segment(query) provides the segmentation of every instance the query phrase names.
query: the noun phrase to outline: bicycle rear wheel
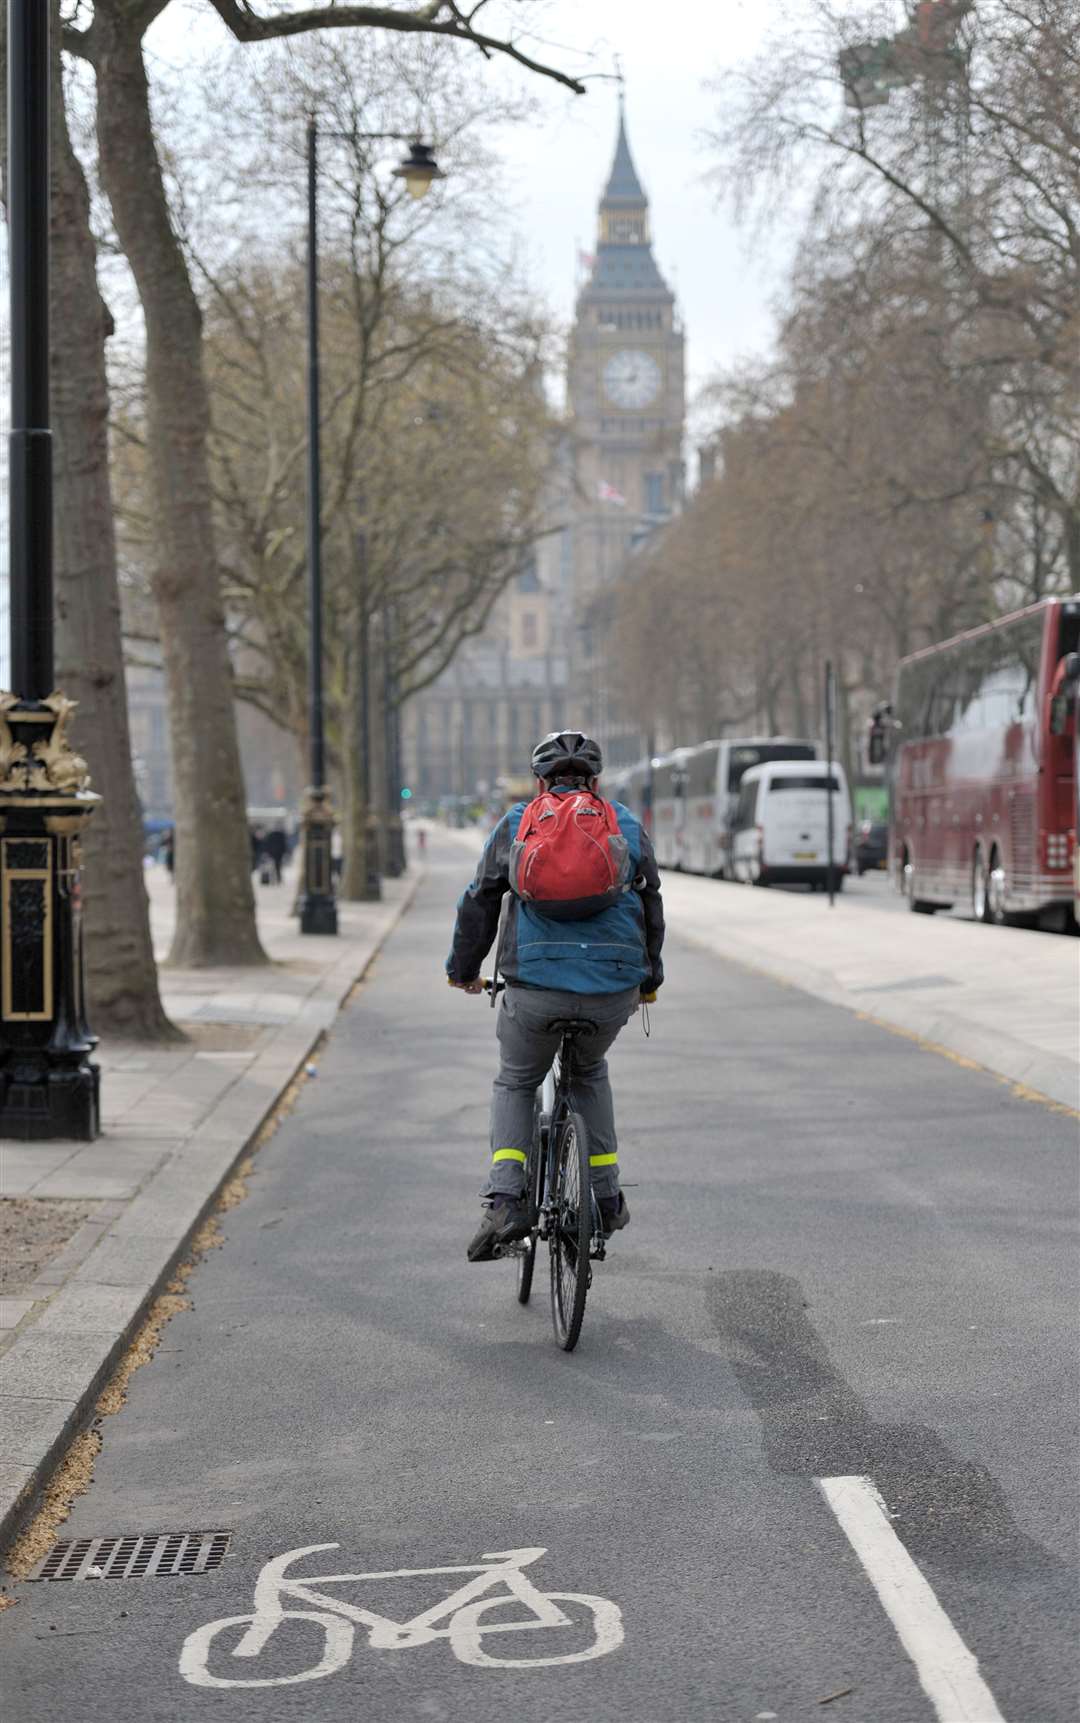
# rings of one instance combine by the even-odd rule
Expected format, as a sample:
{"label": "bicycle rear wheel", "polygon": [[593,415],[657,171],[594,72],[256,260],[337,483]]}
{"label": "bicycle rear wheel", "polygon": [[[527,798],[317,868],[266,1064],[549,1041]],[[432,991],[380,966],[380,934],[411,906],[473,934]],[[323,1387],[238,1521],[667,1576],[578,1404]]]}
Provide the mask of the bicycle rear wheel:
{"label": "bicycle rear wheel", "polygon": [[524,1249],[517,1259],[517,1299],[522,1304],[526,1304],[530,1297],[536,1261],[538,1218],[544,1157],[544,1146],[541,1125],[541,1114],[539,1100],[534,1111],[533,1137],[526,1172],[525,1199],[529,1206],[530,1231],[523,1243]]}
{"label": "bicycle rear wheel", "polygon": [[552,1320],[557,1344],[565,1351],[573,1350],[579,1338],[590,1277],[589,1261],[591,1206],[588,1139],[586,1128],[579,1113],[567,1116],[560,1128],[553,1198],[550,1255]]}

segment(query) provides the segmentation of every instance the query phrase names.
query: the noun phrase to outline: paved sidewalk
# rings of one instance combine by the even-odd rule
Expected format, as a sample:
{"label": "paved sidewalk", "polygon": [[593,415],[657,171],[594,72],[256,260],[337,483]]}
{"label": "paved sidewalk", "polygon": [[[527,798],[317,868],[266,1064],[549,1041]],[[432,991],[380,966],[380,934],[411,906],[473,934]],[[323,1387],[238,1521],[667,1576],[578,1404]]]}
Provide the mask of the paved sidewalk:
{"label": "paved sidewalk", "polygon": [[[671,932],[713,952],[943,1048],[1070,1108],[1080,1107],[1080,945],[1075,938],[1019,928],[990,928],[973,922],[893,912],[839,896],[832,910],[824,894],[763,890],[667,871],[662,876],[666,920]],[[486,834],[473,826],[446,834],[472,855],[478,855]]]}
{"label": "paved sidewalk", "polygon": [[[89,1203],[92,1214],[17,1296],[0,1299],[0,1548],[30,1511],[72,1436],[89,1422],[100,1388],[234,1167],[408,905],[419,879],[385,882],[383,903],[339,905],[339,938],[304,937],[291,913],[292,880],[275,887],[256,887],[260,930],[271,967],[161,972],[166,1010],[190,1039],[165,1049],[118,1041],[104,1041],[97,1056],[102,1070],[103,1135],[96,1143],[4,1143],[0,1148],[0,1196]],[[163,957],[172,932],[173,889],[163,868],[148,870],[155,949]]]}
{"label": "paved sidewalk", "polygon": [[972,922],[896,913],[848,903],[843,893],[832,910],[825,895],[769,891],[667,872],[663,881],[665,910],[670,931],[710,950],[941,1047],[1069,1107],[1080,1107],[1080,946],[1074,938],[1018,928],[991,928]]}

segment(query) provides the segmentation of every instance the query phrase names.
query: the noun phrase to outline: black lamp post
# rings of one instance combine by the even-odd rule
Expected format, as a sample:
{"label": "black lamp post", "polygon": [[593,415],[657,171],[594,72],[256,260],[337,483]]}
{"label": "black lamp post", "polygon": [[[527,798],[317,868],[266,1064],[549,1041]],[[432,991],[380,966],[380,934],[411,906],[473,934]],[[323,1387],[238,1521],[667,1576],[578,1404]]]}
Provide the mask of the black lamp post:
{"label": "black lamp post", "polygon": [[[307,317],[308,383],[307,402],[308,462],[307,529],[310,662],[309,675],[310,785],[306,794],[303,815],[303,877],[299,902],[300,925],[303,933],[337,934],[337,914],[331,863],[334,817],[329,789],[325,780],[325,746],[323,717],[320,456],[317,251],[318,243],[318,126],[313,114],[307,128],[308,253],[307,258]],[[409,154],[392,172],[404,182],[412,198],[424,197],[434,180],[445,177],[435,162],[431,147],[405,134],[393,132],[329,133],[354,139],[410,141]]]}
{"label": "black lamp post", "polygon": [[8,0],[8,209],[11,281],[10,619],[12,691],[0,693],[0,1136],[24,1140],[95,1138],[99,1129],[99,1071],[88,1059],[96,1043],[85,1022],[81,938],[80,832],[101,798],[90,792],[87,765],[71,748],[65,733],[75,705],[53,687],[52,448],[49,424],[49,183],[50,6],[39,0]]}
{"label": "black lamp post", "polygon": [[309,934],[336,934],[338,930],[332,871],[333,812],[325,776],[325,750],[322,669],[321,498],[320,467],[317,227],[317,128],[313,117],[307,130],[307,186],[308,210],[307,295],[308,372],[307,377],[308,468],[307,517],[309,627],[309,723],[310,779],[303,810],[303,878],[299,906],[301,932]]}

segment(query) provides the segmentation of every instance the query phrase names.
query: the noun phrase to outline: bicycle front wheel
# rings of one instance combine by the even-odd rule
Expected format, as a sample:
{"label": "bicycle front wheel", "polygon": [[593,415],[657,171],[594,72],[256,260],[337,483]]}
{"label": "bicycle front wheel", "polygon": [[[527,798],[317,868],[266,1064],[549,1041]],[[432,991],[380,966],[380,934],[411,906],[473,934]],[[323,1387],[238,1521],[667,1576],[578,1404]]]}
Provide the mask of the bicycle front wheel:
{"label": "bicycle front wheel", "polygon": [[536,1259],[538,1218],[544,1158],[544,1145],[539,1100],[534,1110],[533,1138],[526,1173],[525,1199],[529,1207],[530,1231],[523,1243],[523,1249],[517,1260],[517,1299],[524,1306],[530,1299]]}
{"label": "bicycle front wheel", "polygon": [[590,1276],[589,1266],[591,1207],[588,1137],[582,1117],[574,1112],[561,1124],[557,1156],[550,1245],[551,1297],[553,1325],[557,1344],[567,1352],[574,1349],[580,1334]]}

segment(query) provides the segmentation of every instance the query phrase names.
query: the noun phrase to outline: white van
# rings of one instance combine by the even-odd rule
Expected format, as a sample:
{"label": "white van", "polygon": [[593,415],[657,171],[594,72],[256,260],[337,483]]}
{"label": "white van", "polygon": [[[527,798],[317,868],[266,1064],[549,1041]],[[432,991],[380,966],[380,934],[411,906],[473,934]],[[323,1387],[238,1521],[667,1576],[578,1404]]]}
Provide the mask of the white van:
{"label": "white van", "polygon": [[732,870],[737,880],[761,886],[797,882],[809,883],[815,890],[828,884],[828,792],[832,795],[833,817],[832,867],[834,888],[840,890],[849,866],[852,815],[848,788],[842,767],[834,760],[831,769],[822,761],[773,761],[750,769],[742,777],[732,836]]}
{"label": "white van", "polygon": [[651,775],[654,847],[659,865],[708,875],[727,876],[730,872],[730,825],[742,776],[751,767],[773,759],[816,760],[819,751],[813,742],[785,737],[734,737],[681,748],[652,762]]}

